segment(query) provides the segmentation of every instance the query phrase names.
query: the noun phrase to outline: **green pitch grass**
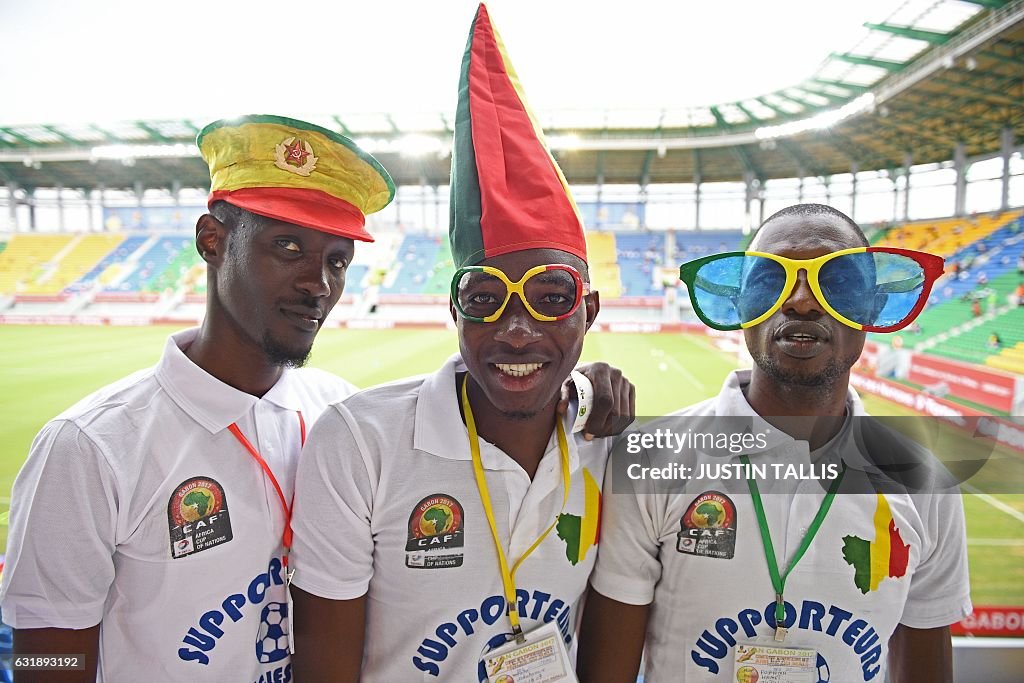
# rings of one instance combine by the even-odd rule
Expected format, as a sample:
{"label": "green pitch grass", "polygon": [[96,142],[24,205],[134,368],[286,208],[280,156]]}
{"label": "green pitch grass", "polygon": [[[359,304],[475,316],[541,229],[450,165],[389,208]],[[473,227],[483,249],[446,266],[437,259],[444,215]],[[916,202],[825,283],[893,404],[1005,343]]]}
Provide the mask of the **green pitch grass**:
{"label": "green pitch grass", "polygon": [[[11,487],[36,432],[46,421],[92,391],[135,370],[152,365],[159,359],[169,328],[152,327],[130,328],[0,326],[0,413],[5,417],[0,424],[0,548],[6,545],[7,511]],[[638,414],[647,415],[663,414],[717,394],[725,375],[737,366],[735,355],[720,352],[707,337],[676,334],[592,334],[587,339],[583,360],[605,360],[621,368],[637,387]],[[319,338],[310,364],[337,373],[362,388],[409,375],[431,372],[458,347],[454,331],[325,330]],[[1024,605],[1024,495],[999,495],[987,496],[965,495],[973,599],[978,604]],[[877,415],[911,415],[894,404],[868,397],[865,402],[870,412]]]}

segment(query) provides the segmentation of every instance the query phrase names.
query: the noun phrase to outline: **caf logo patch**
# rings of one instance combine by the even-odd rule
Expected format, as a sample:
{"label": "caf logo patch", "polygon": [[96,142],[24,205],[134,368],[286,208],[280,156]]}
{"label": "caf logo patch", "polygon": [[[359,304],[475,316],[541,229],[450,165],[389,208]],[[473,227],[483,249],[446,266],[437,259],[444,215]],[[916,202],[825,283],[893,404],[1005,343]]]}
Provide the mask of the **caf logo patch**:
{"label": "caf logo patch", "polygon": [[176,559],[200,552],[232,540],[232,532],[226,498],[223,488],[219,483],[209,477],[194,477],[186,480],[177,486],[168,503],[168,521],[172,557]]}
{"label": "caf logo patch", "polygon": [[464,544],[464,517],[463,508],[457,500],[446,494],[438,493],[423,498],[414,508],[409,519],[406,553],[406,567],[425,569],[457,567],[463,564],[463,555],[461,551],[449,552],[453,549],[462,548]]}
{"label": "caf logo patch", "polygon": [[677,552],[719,559],[729,559],[734,558],[736,534],[736,517],[735,506],[729,497],[717,491],[708,491],[699,495],[691,502],[680,521],[680,530],[677,535]]}

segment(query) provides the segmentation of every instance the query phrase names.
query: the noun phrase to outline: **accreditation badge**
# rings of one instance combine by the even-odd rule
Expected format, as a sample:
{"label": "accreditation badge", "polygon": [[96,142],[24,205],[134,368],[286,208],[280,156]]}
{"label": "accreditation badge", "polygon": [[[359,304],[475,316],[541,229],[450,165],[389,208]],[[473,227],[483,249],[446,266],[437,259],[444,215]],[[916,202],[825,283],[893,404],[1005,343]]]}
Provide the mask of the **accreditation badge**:
{"label": "accreditation badge", "polygon": [[549,622],[545,625],[524,634],[524,642],[514,640],[487,653],[484,662],[488,683],[547,683],[552,682],[577,683],[578,679],[575,674],[564,642],[555,622]]}
{"label": "accreditation badge", "polygon": [[818,657],[816,650],[803,648],[781,647],[770,644],[738,644],[735,650],[735,675],[734,680],[738,683],[816,683],[820,680],[817,670]]}

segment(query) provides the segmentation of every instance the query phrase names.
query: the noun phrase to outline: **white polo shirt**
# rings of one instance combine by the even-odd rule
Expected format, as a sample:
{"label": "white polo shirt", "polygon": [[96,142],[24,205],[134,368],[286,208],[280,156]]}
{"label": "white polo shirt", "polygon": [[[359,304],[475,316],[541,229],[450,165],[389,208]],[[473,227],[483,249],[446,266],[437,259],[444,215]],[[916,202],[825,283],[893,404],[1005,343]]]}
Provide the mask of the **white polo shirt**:
{"label": "white polo shirt", "polygon": [[[735,682],[734,659],[737,644],[771,637],[775,624],[775,598],[754,509],[745,478],[689,480],[673,493],[652,493],[653,481],[617,477],[613,486],[610,464],[605,499],[601,552],[591,583],[603,595],[628,604],[651,604],[646,644],[646,682],[674,681]],[[889,638],[899,623],[916,629],[951,625],[971,612],[963,505],[959,493],[914,494],[899,491],[881,496],[871,493],[839,493],[805,555],[789,576],[785,586],[787,647],[815,648],[820,682],[884,681]],[[770,451],[774,462],[814,462],[805,442],[796,441],[759,419],[740,390],[749,380],[749,370],[731,373],[718,396],[678,413],[674,417],[733,416],[754,419],[755,432],[767,432],[768,449],[747,451],[755,465]],[[765,512],[781,573],[785,570],[826,496],[818,482],[799,482],[797,494],[761,489]],[[674,459],[691,467],[739,460],[689,449]],[[871,580],[871,553],[891,558],[877,581]],[[864,416],[863,404],[851,388],[846,414]],[[864,463],[848,462],[847,477],[862,476]],[[837,439],[847,438],[855,428],[849,419]],[[677,419],[675,429],[683,429],[687,423]]]}
{"label": "white polo shirt", "polygon": [[[327,410],[311,432],[297,474],[294,549],[295,584],[307,592],[334,600],[368,596],[363,668],[360,680],[366,683],[421,681],[478,681],[480,656],[505,640],[510,630],[496,552],[474,477],[467,432],[460,416],[455,374],[466,370],[457,354],[434,374],[360,392]],[[580,434],[568,438],[571,476],[568,501],[556,527],[526,559],[516,574],[518,609],[524,631],[555,620],[566,642],[572,644],[579,614],[578,607],[597,554],[597,546],[580,541],[579,528],[597,522],[599,493],[610,443],[608,439],[583,440]],[[481,439],[481,455],[500,537],[511,567],[560,513],[564,491],[557,439],[553,433],[533,480],[504,452]],[[592,496],[588,518],[587,489]]]}
{"label": "white polo shirt", "polygon": [[288,625],[281,566],[283,512],[276,491],[258,464],[226,428],[234,422],[263,457],[290,499],[301,442],[299,414],[311,425],[328,404],[355,391],[348,382],[314,369],[288,370],[262,398],[243,393],[215,379],[190,361],[182,351],[195,339],[196,329],[172,335],[157,366],[136,373],[89,396],[48,423],[37,436],[13,489],[7,559],[0,595],[4,620],[15,628],[86,628],[100,623],[100,679],[110,682],[210,680],[233,681],[284,681],[292,677],[284,638]]}

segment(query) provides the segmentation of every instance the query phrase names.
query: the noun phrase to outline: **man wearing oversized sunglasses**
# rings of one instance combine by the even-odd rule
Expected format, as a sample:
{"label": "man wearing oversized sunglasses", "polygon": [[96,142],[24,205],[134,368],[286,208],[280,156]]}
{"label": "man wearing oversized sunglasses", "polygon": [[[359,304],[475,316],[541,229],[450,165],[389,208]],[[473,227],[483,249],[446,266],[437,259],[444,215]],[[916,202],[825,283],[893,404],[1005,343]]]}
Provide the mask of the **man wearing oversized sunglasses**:
{"label": "man wearing oversized sunglasses", "polygon": [[[572,674],[570,655],[583,595],[597,552],[600,487],[611,443],[573,434],[573,420],[556,415],[560,388],[580,356],[584,337],[599,311],[598,293],[589,291],[585,239],[579,215],[558,168],[533,125],[510,65],[481,5],[467,47],[455,127],[450,237],[456,271],[451,286],[451,313],[457,326],[460,352],[435,373],[364,392],[333,406],[313,427],[296,477],[295,548],[296,679],[377,683],[420,680],[469,681],[556,680]],[[632,414],[633,387],[626,383],[614,401]]]}
{"label": "man wearing oversized sunglasses", "polygon": [[[696,313],[709,327],[741,330],[755,366],[730,374],[718,396],[664,419],[674,429],[699,424],[703,429],[742,424],[750,427],[742,446],[680,449],[669,459],[695,469],[713,462],[735,468],[732,481],[722,473],[664,488],[628,477],[618,479],[618,450],[609,469],[602,527],[602,547],[583,621],[580,679],[585,682],[634,682],[646,641],[646,682],[738,680],[883,681],[887,671],[892,682],[952,680],[949,626],[971,612],[961,497],[896,485],[851,490],[851,483],[871,480],[872,465],[844,449],[866,433],[863,405],[849,385],[851,369],[863,350],[866,330],[891,331],[909,325],[920,311],[942,269],[942,258],[918,252],[872,248],[851,218],[828,206],[809,204],[786,208],[764,222],[747,252],[713,255],[681,266]],[[778,464],[831,464],[809,480],[787,485],[752,472],[772,459]],[[664,463],[653,449],[643,462]],[[885,433],[883,445],[903,443]]]}

